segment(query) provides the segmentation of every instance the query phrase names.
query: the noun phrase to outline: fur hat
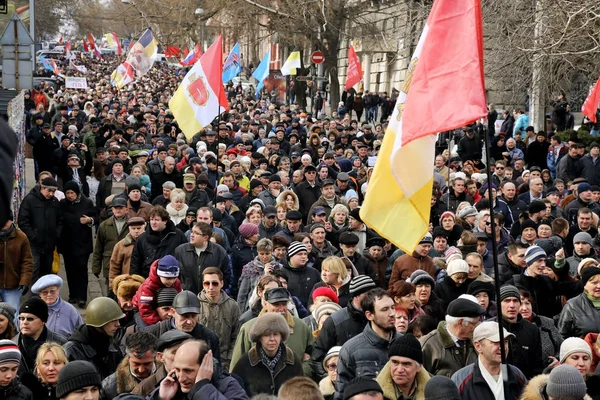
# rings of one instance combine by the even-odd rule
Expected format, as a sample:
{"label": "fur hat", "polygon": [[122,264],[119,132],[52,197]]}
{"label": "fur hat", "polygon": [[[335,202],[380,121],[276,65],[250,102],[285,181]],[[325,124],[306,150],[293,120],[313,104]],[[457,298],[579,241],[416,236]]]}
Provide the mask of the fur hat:
{"label": "fur hat", "polygon": [[249,336],[251,342],[256,343],[259,341],[262,336],[273,332],[279,332],[281,335],[281,341],[285,343],[290,333],[290,329],[285,319],[281,314],[273,312],[268,312],[258,317],[250,329]]}
{"label": "fur hat", "polygon": [[135,275],[123,274],[114,278],[112,285],[113,291],[118,296],[122,297],[128,300],[132,299],[140,286],[144,282],[144,278],[142,276],[134,274]]}

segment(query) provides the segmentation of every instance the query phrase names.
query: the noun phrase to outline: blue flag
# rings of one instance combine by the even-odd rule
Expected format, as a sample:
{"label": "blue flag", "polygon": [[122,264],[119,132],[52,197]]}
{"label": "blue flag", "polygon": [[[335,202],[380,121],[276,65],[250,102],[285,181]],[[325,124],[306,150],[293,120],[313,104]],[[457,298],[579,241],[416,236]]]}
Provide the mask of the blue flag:
{"label": "blue flag", "polygon": [[268,77],[270,70],[270,49],[261,62],[255,70],[252,75],[258,82],[256,90],[256,97],[258,98],[260,92],[264,85],[264,80]]}
{"label": "blue flag", "polygon": [[225,84],[241,72],[240,55],[238,42],[236,43],[232,49],[228,56],[225,60],[223,67],[222,82]]}
{"label": "blue flag", "polygon": [[54,71],[54,69],[50,61],[51,60],[49,60],[42,56],[40,56],[40,60],[44,68],[44,69],[52,71]]}

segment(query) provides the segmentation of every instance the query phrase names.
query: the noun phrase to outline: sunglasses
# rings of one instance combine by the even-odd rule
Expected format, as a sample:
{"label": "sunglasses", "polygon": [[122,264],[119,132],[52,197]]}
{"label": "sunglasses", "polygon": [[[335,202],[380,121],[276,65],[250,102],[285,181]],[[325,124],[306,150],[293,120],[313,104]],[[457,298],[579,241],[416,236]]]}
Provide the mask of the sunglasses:
{"label": "sunglasses", "polygon": [[37,317],[25,317],[19,316],[18,319],[20,321],[24,321],[31,322],[37,319]]}
{"label": "sunglasses", "polygon": [[208,287],[212,286],[214,287],[218,287],[220,283],[221,282],[215,281],[205,281],[204,283],[203,281],[203,286]]}

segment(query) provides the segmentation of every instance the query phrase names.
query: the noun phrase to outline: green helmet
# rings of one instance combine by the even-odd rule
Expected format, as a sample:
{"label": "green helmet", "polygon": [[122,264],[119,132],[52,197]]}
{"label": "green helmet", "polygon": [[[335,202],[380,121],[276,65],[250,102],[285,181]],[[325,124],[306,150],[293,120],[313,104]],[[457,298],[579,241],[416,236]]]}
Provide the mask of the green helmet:
{"label": "green helmet", "polygon": [[93,327],[101,327],[109,322],[121,319],[125,316],[119,305],[114,300],[107,297],[98,297],[89,302],[86,309],[86,324]]}

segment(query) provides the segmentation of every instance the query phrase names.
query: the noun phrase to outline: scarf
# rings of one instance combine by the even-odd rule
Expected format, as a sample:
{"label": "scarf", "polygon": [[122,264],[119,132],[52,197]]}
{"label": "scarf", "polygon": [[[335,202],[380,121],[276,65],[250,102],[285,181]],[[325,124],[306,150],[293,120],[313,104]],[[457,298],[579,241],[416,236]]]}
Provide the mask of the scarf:
{"label": "scarf", "polygon": [[590,302],[592,302],[593,306],[596,308],[600,308],[600,299],[594,297],[586,293],[585,295]]}
{"label": "scarf", "polygon": [[259,355],[260,353],[262,363],[268,368],[271,373],[273,373],[277,364],[281,358],[282,356],[282,350],[283,346],[281,343],[278,348],[277,352],[273,358],[269,357],[266,353],[262,347],[259,347]]}
{"label": "scarf", "polygon": [[15,230],[15,226],[13,222],[6,231],[0,231],[0,240],[4,242],[7,242],[9,238],[14,231]]}
{"label": "scarf", "polygon": [[482,374],[482,376],[488,385],[493,394],[495,399],[504,399],[504,386],[502,370],[501,370],[496,379],[492,376],[482,364],[479,358],[478,361],[478,365]]}

